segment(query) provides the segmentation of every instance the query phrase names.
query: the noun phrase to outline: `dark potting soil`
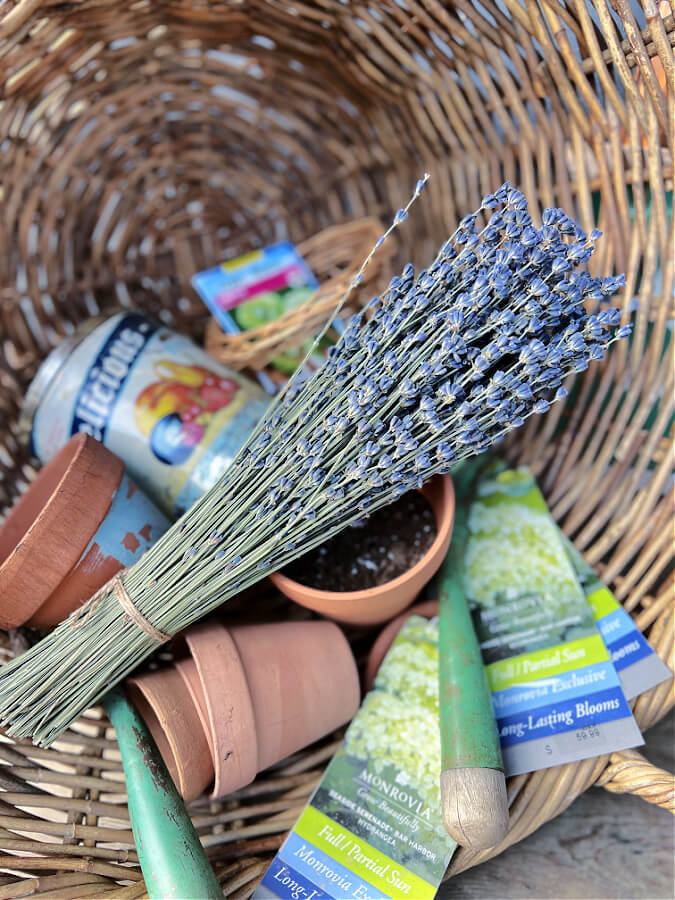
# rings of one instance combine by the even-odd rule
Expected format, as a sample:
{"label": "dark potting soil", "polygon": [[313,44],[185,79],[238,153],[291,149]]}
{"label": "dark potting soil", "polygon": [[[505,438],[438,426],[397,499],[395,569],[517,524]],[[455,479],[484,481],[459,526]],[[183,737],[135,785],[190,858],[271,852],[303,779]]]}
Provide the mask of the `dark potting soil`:
{"label": "dark potting soil", "polygon": [[433,512],[429,503],[419,491],[411,491],[390,505],[379,509],[361,524],[351,526],[328,541],[287,566],[282,572],[299,583],[321,590],[344,592],[367,589],[381,585],[401,575],[418,562],[434,541],[437,531]]}

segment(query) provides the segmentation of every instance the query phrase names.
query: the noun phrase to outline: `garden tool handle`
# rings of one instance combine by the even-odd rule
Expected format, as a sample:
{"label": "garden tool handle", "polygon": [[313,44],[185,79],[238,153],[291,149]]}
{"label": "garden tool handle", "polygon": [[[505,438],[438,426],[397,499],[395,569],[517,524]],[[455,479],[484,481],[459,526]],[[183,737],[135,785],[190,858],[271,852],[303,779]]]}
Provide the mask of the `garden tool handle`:
{"label": "garden tool handle", "polygon": [[452,543],[438,579],[439,607],[439,692],[442,770],[441,777],[441,794],[443,821],[447,832],[458,844],[476,850],[494,846],[502,840],[508,830],[508,803],[500,744],[487,676],[465,596],[462,571],[467,535],[467,511],[465,505],[456,508]]}
{"label": "garden tool handle", "polygon": [[188,900],[222,900],[223,893],[204,851],[187,811],[156,746],[144,723],[121,689],[116,687],[104,697],[103,703],[117,736],[126,780],[129,812],[140,864],[150,900],[168,900],[172,898]]}

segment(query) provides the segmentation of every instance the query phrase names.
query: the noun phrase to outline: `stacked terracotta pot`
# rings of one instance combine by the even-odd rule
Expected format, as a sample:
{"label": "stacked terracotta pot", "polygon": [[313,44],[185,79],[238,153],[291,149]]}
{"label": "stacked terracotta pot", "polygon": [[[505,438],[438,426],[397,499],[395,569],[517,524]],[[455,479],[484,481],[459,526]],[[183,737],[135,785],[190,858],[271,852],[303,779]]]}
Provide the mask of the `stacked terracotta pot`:
{"label": "stacked terracotta pot", "polygon": [[190,802],[212,784],[212,797],[222,797],[251,782],[257,773],[327,734],[350,720],[358,710],[360,695],[357,668],[347,640],[335,624],[325,621],[305,621],[226,628],[218,623],[201,623],[184,633],[189,654],[170,667],[129,679],[128,693],[145,720],[183,797]]}

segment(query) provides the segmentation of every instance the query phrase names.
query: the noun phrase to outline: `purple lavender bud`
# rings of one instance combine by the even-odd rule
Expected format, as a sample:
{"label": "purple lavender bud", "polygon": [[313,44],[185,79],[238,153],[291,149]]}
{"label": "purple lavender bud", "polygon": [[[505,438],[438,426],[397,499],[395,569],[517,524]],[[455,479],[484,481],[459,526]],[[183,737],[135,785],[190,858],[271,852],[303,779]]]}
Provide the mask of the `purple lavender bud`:
{"label": "purple lavender bud", "polygon": [[495,193],[495,197],[500,204],[504,204],[507,200],[508,194],[511,187],[510,182],[507,181],[500,186]]}
{"label": "purple lavender bud", "polygon": [[406,403],[406,405],[414,401],[418,394],[418,390],[414,383],[409,378],[405,378],[399,388],[399,392]]}
{"label": "purple lavender bud", "polygon": [[558,217],[558,210],[553,208],[545,208],[542,214],[542,220],[544,225],[549,226],[555,225],[557,221]]}
{"label": "purple lavender bud", "polygon": [[589,259],[592,254],[592,247],[588,246],[585,242],[578,241],[568,246],[567,253],[567,259],[575,265],[584,262]]}
{"label": "purple lavender bud", "polygon": [[527,199],[524,194],[514,188],[510,188],[506,196],[506,203],[513,209],[527,209]]}
{"label": "purple lavender bud", "polygon": [[461,389],[457,383],[446,381],[441,385],[436,394],[441,403],[448,405],[454,404],[461,395]]}
{"label": "purple lavender bud", "polygon": [[598,313],[597,317],[591,317],[591,319],[597,319],[603,326],[614,326],[618,325],[621,319],[621,313],[619,309],[615,308],[609,308]]}
{"label": "purple lavender bud", "polygon": [[455,458],[455,454],[452,448],[448,442],[440,442],[436,450],[438,460],[443,463],[450,463]]}
{"label": "purple lavender bud", "polygon": [[539,234],[537,230],[528,224],[524,229],[521,236],[521,241],[525,247],[533,247],[539,239]]}
{"label": "purple lavender bud", "polygon": [[524,382],[517,382],[512,385],[513,394],[520,400],[528,400],[532,399],[533,394],[531,386]]}
{"label": "purple lavender bud", "polygon": [[613,294],[626,285],[626,279],[623,273],[617,276],[612,276],[602,280],[602,292],[607,296]]}

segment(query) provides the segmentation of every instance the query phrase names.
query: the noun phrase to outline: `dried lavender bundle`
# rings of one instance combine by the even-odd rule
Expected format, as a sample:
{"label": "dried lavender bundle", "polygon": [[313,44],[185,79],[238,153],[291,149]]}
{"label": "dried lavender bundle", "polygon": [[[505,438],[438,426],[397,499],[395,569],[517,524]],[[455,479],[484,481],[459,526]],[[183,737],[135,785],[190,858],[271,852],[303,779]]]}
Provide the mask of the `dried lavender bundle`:
{"label": "dried lavender bundle", "polygon": [[[324,365],[307,381],[296,374],[222,479],[124,576],[125,593],[146,622],[167,635],[175,634],[241,590],[327,540],[330,536],[468,456],[478,453],[565,394],[564,378],[603,358],[610,343],[628,335],[630,326],[618,327],[621,313],[603,304],[624,282],[623,277],[595,278],[581,267],[591,257],[599,231],[586,235],[560,209],[545,209],[542,228],[534,228],[524,195],[506,185],[484,199],[478,212],[465,218],[428,268],[416,275],[411,264],[362,313],[354,315]],[[52,634],[0,671],[0,720],[10,733],[47,746],[89,705],[157,648],[157,640],[122,611],[112,591],[59,626]],[[394,225],[405,219],[408,207],[397,214]],[[585,303],[602,310],[589,315]]]}

